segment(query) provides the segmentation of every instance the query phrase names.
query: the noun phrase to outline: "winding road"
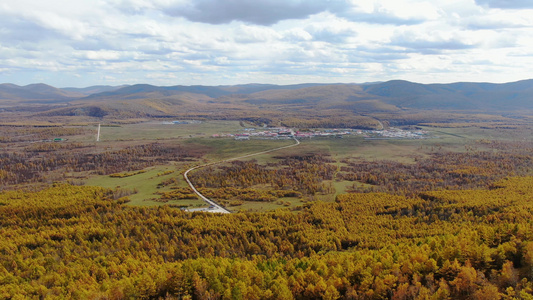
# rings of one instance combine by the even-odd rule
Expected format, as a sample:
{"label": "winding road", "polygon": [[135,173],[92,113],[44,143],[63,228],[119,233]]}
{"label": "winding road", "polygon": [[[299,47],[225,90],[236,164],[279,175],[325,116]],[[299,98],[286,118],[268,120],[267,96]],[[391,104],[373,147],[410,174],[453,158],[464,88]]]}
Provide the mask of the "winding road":
{"label": "winding road", "polygon": [[189,169],[185,171],[183,175],[188,184],[195,193],[202,199],[210,205],[209,208],[197,210],[193,211],[203,211],[221,213],[230,213],[232,212],[217,203],[213,200],[208,198],[199,192],[195,187],[191,181],[188,176],[189,172],[193,171],[193,170],[208,166],[217,164],[250,157],[268,153],[296,146],[301,143],[294,137],[295,144],[280,147],[264,151],[254,153],[228,159],[210,163],[196,166]]}

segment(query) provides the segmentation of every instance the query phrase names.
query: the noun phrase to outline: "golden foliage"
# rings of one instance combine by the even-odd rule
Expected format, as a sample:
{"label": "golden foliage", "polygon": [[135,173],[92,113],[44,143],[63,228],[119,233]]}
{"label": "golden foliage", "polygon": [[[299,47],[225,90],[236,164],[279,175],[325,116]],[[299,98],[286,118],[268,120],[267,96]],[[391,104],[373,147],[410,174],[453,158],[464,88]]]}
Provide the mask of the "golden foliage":
{"label": "golden foliage", "polygon": [[188,213],[167,207],[128,207],[121,204],[128,199],[113,200],[113,192],[102,188],[60,185],[35,193],[12,191],[0,193],[0,298],[36,298],[57,297],[81,299],[94,298],[122,299],[127,298],[268,299],[409,299],[424,297],[463,299],[498,299],[511,296],[527,299],[533,289],[533,229],[531,225],[533,210],[533,177],[507,178],[494,184],[488,190],[423,192],[418,198],[376,193],[340,195],[335,203],[312,203],[295,215],[285,210],[261,214],[226,214]]}

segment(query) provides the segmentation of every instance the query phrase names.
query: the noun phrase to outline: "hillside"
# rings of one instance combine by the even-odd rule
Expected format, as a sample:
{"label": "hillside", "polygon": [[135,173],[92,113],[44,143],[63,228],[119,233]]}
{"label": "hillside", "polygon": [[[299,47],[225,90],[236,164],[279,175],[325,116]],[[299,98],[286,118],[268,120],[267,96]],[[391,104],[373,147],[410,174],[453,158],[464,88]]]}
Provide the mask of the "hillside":
{"label": "hillside", "polygon": [[256,105],[293,105],[318,106],[322,108],[326,108],[334,104],[356,103],[362,101],[366,103],[379,101],[381,108],[384,103],[399,108],[421,109],[470,110],[493,111],[502,109],[511,110],[533,109],[533,80],[527,80],[503,84],[479,83],[422,84],[399,80],[394,80],[381,83],[360,85],[356,84],[308,84],[281,86],[256,84],[229,86],[179,86],[161,87],[143,84],[125,87],[109,92],[92,94],[82,100],[145,99],[163,99],[186,93],[190,95],[200,95],[211,98],[213,103],[246,103]]}
{"label": "hillside", "polygon": [[527,80],[503,84],[479,83],[466,83],[466,82],[447,84],[421,84],[404,81],[397,80],[373,85],[365,86],[364,91],[369,94],[382,97],[387,103],[397,105],[401,107],[419,109],[437,109],[470,110],[492,111],[501,110],[511,111],[525,109],[529,110],[533,109],[533,80]]}

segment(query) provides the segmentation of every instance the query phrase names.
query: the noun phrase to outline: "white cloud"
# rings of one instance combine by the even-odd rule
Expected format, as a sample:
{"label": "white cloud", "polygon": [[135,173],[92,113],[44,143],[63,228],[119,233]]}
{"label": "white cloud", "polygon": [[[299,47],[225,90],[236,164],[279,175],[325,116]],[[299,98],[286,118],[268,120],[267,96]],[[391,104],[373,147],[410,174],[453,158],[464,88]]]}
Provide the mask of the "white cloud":
{"label": "white cloud", "polygon": [[283,36],[274,30],[273,29],[260,26],[253,26],[241,24],[234,29],[234,36],[236,42],[245,43],[256,43],[271,42],[279,39]]}
{"label": "white cloud", "polygon": [[214,60],[217,65],[228,65],[230,64],[230,60],[226,57],[216,57]]}
{"label": "white cloud", "polygon": [[155,73],[151,73],[146,76],[148,78],[160,80],[176,80],[177,78],[177,76],[173,73],[157,73],[153,72]]}
{"label": "white cloud", "polygon": [[59,0],[38,1],[30,0],[4,0],[0,5],[0,70],[0,81],[27,84],[39,77],[54,85],[86,86],[113,82],[167,84],[174,80],[176,84],[233,84],[249,82],[295,83],[308,81],[321,82],[358,82],[395,79],[450,82],[456,79],[476,81],[480,78],[498,80],[502,78],[533,77],[527,66],[533,64],[533,21],[529,1],[508,2],[495,0],[370,0],[366,1],[242,0],[79,0],[75,1]]}
{"label": "white cloud", "polygon": [[91,60],[101,60],[105,61],[110,60],[119,60],[122,56],[120,52],[116,51],[87,51],[85,54],[86,58],[90,59]]}
{"label": "white cloud", "polygon": [[301,28],[293,28],[283,32],[283,38],[289,42],[308,41],[310,41],[313,37],[309,32]]}
{"label": "white cloud", "polygon": [[480,5],[496,8],[511,9],[527,9],[525,8],[533,9],[533,3],[529,0],[475,0],[476,3]]}
{"label": "white cloud", "polygon": [[307,26],[307,31],[312,35],[315,40],[328,42],[329,43],[345,43],[350,39],[358,36],[357,27],[356,25],[352,23],[345,20],[333,19],[326,22],[315,23]]}
{"label": "white cloud", "polygon": [[160,3],[158,9],[171,16],[183,17],[192,21],[213,24],[231,23],[233,21],[239,21],[252,24],[265,25],[271,25],[283,20],[298,19],[304,19],[311,15],[330,10],[337,11],[345,9],[349,5],[343,0],[316,1],[298,0],[271,0],[267,1],[245,0],[198,0],[194,1],[184,1],[172,2],[164,4]]}

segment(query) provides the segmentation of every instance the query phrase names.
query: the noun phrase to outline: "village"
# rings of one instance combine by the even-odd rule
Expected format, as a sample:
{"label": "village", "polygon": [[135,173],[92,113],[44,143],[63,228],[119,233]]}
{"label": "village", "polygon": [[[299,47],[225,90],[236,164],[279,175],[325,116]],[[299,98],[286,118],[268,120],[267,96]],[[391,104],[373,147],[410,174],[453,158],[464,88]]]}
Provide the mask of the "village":
{"label": "village", "polygon": [[398,128],[391,127],[384,130],[372,130],[350,129],[333,129],[311,130],[299,131],[294,129],[283,127],[273,127],[271,128],[246,128],[238,133],[229,133],[213,134],[211,138],[233,138],[237,140],[264,139],[289,139],[294,138],[299,139],[324,138],[342,138],[347,135],[355,135],[364,137],[366,139],[424,139],[429,137],[429,132],[422,130],[405,130]]}

